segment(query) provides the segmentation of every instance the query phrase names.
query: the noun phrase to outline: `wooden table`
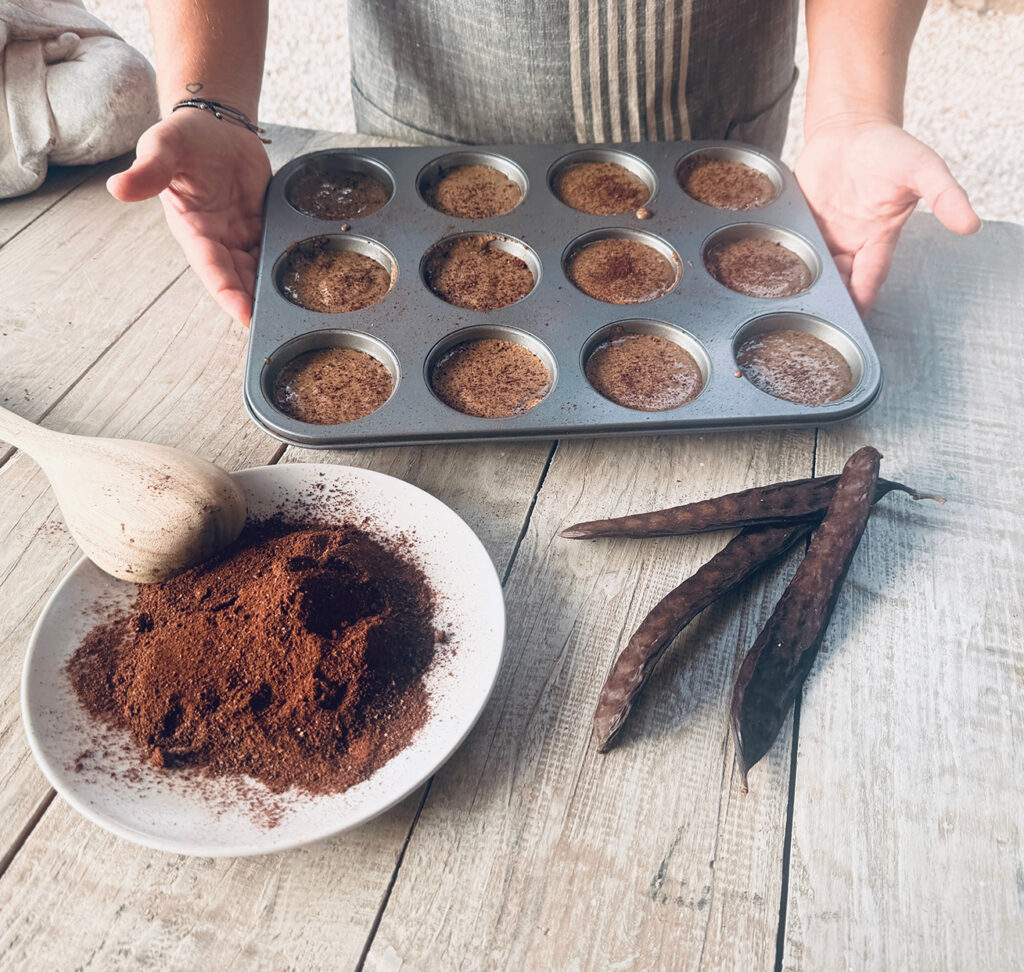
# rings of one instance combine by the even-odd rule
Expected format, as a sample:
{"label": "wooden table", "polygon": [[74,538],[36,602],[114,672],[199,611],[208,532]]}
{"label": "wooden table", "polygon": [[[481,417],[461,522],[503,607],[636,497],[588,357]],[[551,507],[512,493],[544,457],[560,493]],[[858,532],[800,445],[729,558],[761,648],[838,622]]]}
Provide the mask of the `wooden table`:
{"label": "wooden table", "polygon": [[[922,214],[908,226],[888,285],[869,323],[887,378],[881,399],[864,417],[837,429],[319,453],[282,447],[247,420],[240,395],[246,334],[215,308],[170,238],[158,204],[120,205],[104,192],[114,165],[55,173],[38,194],[0,206],[0,401],[29,418],[65,431],[141,438],[182,446],[231,468],[310,459],[371,467],[410,480],[448,502],[478,531],[505,579],[509,619],[508,656],[495,695],[471,738],[429,784],[386,815],[342,838],[258,860],[200,860],[150,851],[115,838],[80,818],[50,791],[28,752],[18,705],[20,669],[29,632],[54,585],[79,555],[36,465],[13,449],[0,454],[0,966],[20,969],[124,968],[797,969],[1009,969],[1024,957],[1024,755],[1022,599],[1024,476],[1019,363],[1024,350],[1024,227],[991,223],[976,238],[955,239]],[[766,482],[835,471],[864,442],[885,453],[884,473],[948,496],[945,507],[891,497],[871,521],[794,719],[740,793],[726,710],[736,667],[796,565],[793,560],[743,600],[710,609],[681,639],[698,654],[671,653],[652,682],[617,750],[599,757],[588,741],[591,710],[612,658],[652,603],[723,544],[722,536],[581,544],[555,539],[557,529],[580,518],[662,506]],[[280,128],[271,147],[275,164],[308,149],[367,141]]]}

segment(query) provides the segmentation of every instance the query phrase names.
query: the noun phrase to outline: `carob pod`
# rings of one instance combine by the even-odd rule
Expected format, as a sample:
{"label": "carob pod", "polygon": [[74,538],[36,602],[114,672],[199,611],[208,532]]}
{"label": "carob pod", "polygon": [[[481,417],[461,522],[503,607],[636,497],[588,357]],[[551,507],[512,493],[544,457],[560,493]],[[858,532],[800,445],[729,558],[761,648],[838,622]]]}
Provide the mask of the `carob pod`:
{"label": "carob pod", "polygon": [[769,751],[814,662],[847,571],[864,530],[876,492],[881,455],[873,447],[864,447],[851,456],[840,475],[823,521],[813,535],[804,558],[769,619],[742,664],[735,683],[730,712],[738,765],[746,791],[748,771]]}
{"label": "carob pod", "polygon": [[778,559],[811,531],[813,523],[802,523],[787,527],[754,527],[745,529],[690,577],[663,598],[644,619],[616,660],[602,689],[594,715],[594,731],[599,752],[608,752],[629,715],[634,701],[649,679],[664,651],[690,621],[713,602],[741,584],[762,568]]}
{"label": "carob pod", "polygon": [[[561,531],[560,536],[571,539],[590,539],[602,537],[649,537],[698,534],[741,527],[788,524],[798,521],[817,521],[830,503],[839,476],[826,476],[763,486],[662,510],[608,519],[577,523]],[[942,498],[920,493],[903,484],[880,479],[876,486],[875,503],[890,491],[898,490],[908,494],[917,500],[928,499],[944,502]]]}

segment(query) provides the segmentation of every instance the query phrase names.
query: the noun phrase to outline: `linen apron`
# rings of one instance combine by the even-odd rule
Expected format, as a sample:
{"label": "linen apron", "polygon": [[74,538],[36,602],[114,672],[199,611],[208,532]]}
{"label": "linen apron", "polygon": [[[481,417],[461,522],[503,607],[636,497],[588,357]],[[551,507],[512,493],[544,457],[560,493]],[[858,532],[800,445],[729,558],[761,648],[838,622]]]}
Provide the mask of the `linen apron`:
{"label": "linen apron", "polygon": [[722,139],[746,141],[778,154],[784,141],[790,99],[796,78],[794,59],[798,0],[349,0],[354,106],[359,131],[423,143],[517,143]]}

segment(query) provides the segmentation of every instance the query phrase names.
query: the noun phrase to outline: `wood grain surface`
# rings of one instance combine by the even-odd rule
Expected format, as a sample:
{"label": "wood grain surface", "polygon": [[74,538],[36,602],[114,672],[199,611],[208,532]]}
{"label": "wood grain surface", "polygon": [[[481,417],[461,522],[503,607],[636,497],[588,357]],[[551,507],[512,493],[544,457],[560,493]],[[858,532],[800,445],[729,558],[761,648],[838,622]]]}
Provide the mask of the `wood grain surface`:
{"label": "wood grain surface", "polygon": [[929,217],[912,221],[883,299],[871,320],[872,337],[886,369],[886,387],[876,406],[860,419],[819,438],[818,468],[831,471],[855,448],[869,441],[883,453],[883,474],[947,496],[945,506],[890,497],[872,519],[843,590],[828,637],[806,688],[800,715],[784,969],[821,969],[840,956],[848,967],[904,969],[1008,969],[1020,966],[1024,952],[1024,822],[1020,765],[1024,752],[1024,507],[1021,387],[1014,363],[1024,354],[1024,227],[988,224],[980,235],[963,241],[943,233]]}
{"label": "wood grain surface", "polygon": [[[157,203],[123,207],[104,193],[108,168],[57,173],[38,196],[0,204],[0,402],[64,431],[136,437],[184,447],[233,469],[281,460],[344,462],[401,476],[447,501],[480,535],[507,582],[508,656],[493,700],[466,744],[426,787],[372,823],[332,841],[263,859],[197,860],[138,848],[86,823],[54,796],[29,756],[20,724],[18,690],[24,645],[48,595],[77,555],[39,470],[20,452],[0,451],[0,966],[14,968],[722,969],[1013,968],[1024,953],[1024,868],[1019,781],[1023,669],[1020,385],[1008,363],[1020,356],[1024,228],[994,224],[966,242],[946,235],[930,217],[914,217],[870,326],[888,381],[878,404],[860,420],[829,430],[333,452],[286,449],[247,420],[240,393],[246,335],[205,294],[167,232]],[[884,452],[883,473],[950,497],[943,507],[890,496],[871,520],[796,716],[740,794],[726,718],[734,672],[795,566],[798,553],[739,598],[706,611],[669,650],[614,751],[600,757],[588,737],[596,694],[615,654],[651,605],[726,541],[726,536],[581,542],[556,539],[558,529],[576,520],[649,509],[785,478],[838,471],[849,452],[868,441]],[[277,128],[274,163],[304,150],[365,140]]]}

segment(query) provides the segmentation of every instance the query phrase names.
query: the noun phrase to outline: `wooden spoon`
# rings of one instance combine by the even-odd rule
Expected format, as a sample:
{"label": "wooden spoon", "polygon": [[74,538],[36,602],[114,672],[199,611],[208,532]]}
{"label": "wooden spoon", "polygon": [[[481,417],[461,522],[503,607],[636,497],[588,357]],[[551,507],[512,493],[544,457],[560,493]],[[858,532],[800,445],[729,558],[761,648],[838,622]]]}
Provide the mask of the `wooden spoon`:
{"label": "wooden spoon", "polygon": [[142,583],[159,582],[219,552],[239,535],[247,516],[244,493],[227,472],[212,463],[175,448],[145,442],[69,435],[42,428],[0,407],[0,437],[31,455],[48,477],[70,532],[88,557],[102,569],[121,579]]}

